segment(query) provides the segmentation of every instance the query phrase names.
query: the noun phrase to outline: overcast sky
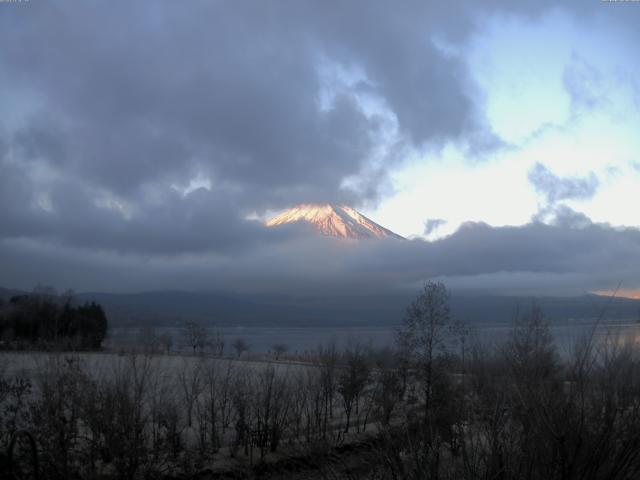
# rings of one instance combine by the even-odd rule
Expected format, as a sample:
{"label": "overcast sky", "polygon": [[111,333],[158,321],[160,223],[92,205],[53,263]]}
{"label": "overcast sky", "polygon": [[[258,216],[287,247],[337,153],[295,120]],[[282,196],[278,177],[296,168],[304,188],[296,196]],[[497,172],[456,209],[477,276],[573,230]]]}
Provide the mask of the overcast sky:
{"label": "overcast sky", "polygon": [[[162,288],[290,293],[413,288],[427,278],[444,279],[453,289],[528,294],[572,294],[610,290],[620,283],[628,296],[640,293],[640,134],[640,2],[572,1],[404,1],[112,1],[30,0],[0,3],[0,286],[29,288],[38,283],[79,290],[136,291]],[[307,202],[348,203],[382,225],[411,239],[405,242],[344,242],[312,236],[303,228],[266,229],[260,221],[280,209]]]}

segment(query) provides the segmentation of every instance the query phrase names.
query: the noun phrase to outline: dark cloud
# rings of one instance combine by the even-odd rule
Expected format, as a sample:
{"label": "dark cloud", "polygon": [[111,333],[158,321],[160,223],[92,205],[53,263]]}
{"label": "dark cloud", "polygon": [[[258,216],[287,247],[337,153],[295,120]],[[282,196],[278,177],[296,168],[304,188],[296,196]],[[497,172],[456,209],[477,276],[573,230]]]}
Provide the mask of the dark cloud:
{"label": "dark cloud", "polygon": [[280,231],[265,228],[260,221],[240,219],[232,196],[220,189],[197,188],[185,194],[173,188],[161,188],[122,202],[107,190],[96,190],[77,178],[58,177],[53,181],[39,183],[38,165],[32,165],[27,174],[19,165],[7,163],[0,178],[0,221],[2,238],[29,238],[49,241],[63,245],[146,255],[164,255],[218,251],[222,253],[250,247],[258,243],[279,241],[297,234],[297,229],[291,228]]}
{"label": "dark cloud", "polygon": [[299,236],[278,242],[262,242],[251,249],[237,254],[159,257],[125,256],[91,250],[82,250],[25,240],[7,240],[0,243],[1,284],[11,281],[13,285],[29,287],[36,283],[34,279],[63,288],[71,286],[99,290],[197,289],[260,293],[275,293],[308,297],[379,292],[405,288],[411,289],[427,278],[438,278],[456,288],[484,292],[512,292],[531,294],[581,294],[587,291],[612,288],[620,282],[627,288],[639,287],[640,267],[632,260],[640,249],[640,230],[633,228],[614,228],[605,224],[596,224],[576,214],[564,211],[554,224],[534,222],[518,227],[493,227],[480,223],[467,223],[450,236],[431,242],[417,239],[405,241],[342,242],[331,238]]}
{"label": "dark cloud", "polygon": [[[9,224],[2,236],[55,237],[66,244],[139,251],[150,236],[158,240],[148,250],[180,253],[218,248],[253,230],[243,219],[249,213],[304,202],[325,201],[358,204],[375,200],[388,189],[387,172],[410,148],[437,148],[450,141],[494,145],[470,90],[470,78],[462,59],[447,54],[433,41],[436,36],[461,43],[473,28],[473,10],[415,1],[400,8],[390,3],[349,2],[331,8],[311,2],[165,2],[152,5],[117,1],[108,3],[32,2],[26,6],[4,9],[0,18],[0,70],[0,88],[17,99],[5,106],[9,114],[0,135],[11,152],[0,159],[3,176],[15,198],[0,214]],[[198,176],[211,179],[211,192],[184,199],[171,190],[173,185],[185,185]],[[129,218],[120,211],[96,207],[103,196],[134,211]],[[395,138],[388,138],[390,124],[398,127]],[[372,101],[383,109],[367,110]],[[206,235],[214,234],[207,246]]]}
{"label": "dark cloud", "polygon": [[538,162],[529,173],[529,180],[540,194],[544,195],[548,204],[554,204],[559,201],[566,200],[578,200],[591,198],[596,193],[599,186],[599,181],[596,175],[592,172],[583,177],[561,177],[556,175],[542,164]]}
{"label": "dark cloud", "polygon": [[560,227],[577,228],[577,229],[589,227],[592,222],[585,214],[575,211],[565,205],[559,205],[554,207],[547,213],[547,217],[551,216],[550,221],[551,225],[555,225]]}
{"label": "dark cloud", "polygon": [[436,231],[442,226],[447,223],[447,221],[443,219],[439,218],[435,218],[433,219],[428,219],[425,223],[424,234],[428,236]]}
{"label": "dark cloud", "polygon": [[[421,281],[426,278],[443,278],[454,284],[462,279],[477,277],[478,281],[474,286],[466,286],[475,289],[510,289],[510,277],[518,278],[521,286],[538,293],[577,294],[596,288],[611,288],[621,281],[628,286],[636,286],[640,268],[631,261],[640,249],[640,230],[633,228],[614,228],[605,224],[596,224],[580,214],[563,210],[552,225],[535,221],[519,227],[494,227],[481,223],[467,223],[452,235],[433,242],[414,240],[400,244],[388,243],[350,255],[348,271],[359,271],[362,277],[384,279],[395,285]],[[539,281],[544,278],[550,281],[549,285]]]}

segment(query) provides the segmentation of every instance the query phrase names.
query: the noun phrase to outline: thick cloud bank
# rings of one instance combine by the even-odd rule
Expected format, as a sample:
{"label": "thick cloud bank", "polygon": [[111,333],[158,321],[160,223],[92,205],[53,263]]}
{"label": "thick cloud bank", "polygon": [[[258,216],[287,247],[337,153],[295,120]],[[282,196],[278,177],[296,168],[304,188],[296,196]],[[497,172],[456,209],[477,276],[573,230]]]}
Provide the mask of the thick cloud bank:
{"label": "thick cloud bank", "polygon": [[0,283],[11,283],[26,287],[35,280],[62,285],[82,285],[85,289],[128,291],[150,289],[192,289],[321,296],[325,294],[353,294],[414,288],[426,278],[443,279],[455,289],[488,293],[508,293],[573,295],[595,290],[610,290],[621,282],[628,288],[637,288],[640,265],[634,261],[640,248],[640,230],[632,228],[622,229],[591,223],[578,224],[560,221],[550,225],[535,221],[521,227],[493,227],[480,223],[468,223],[451,236],[432,242],[417,240],[345,241],[302,234],[256,245],[240,252],[170,256],[120,255],[110,252],[55,246],[35,242],[3,241],[0,256],[3,267]]}

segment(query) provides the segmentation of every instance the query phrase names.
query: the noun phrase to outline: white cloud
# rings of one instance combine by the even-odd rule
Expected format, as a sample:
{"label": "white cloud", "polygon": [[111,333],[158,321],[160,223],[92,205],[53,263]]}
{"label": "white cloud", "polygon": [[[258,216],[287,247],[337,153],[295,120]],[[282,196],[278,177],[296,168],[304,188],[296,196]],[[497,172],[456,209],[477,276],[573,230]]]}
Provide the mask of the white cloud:
{"label": "white cloud", "polygon": [[530,18],[498,15],[486,17],[464,52],[471,72],[484,97],[475,100],[484,107],[491,129],[510,145],[485,155],[482,162],[472,158],[473,154],[451,144],[447,148],[418,155],[391,176],[395,193],[376,210],[367,213],[381,223],[406,236],[421,235],[427,218],[441,218],[447,220],[446,228],[437,229],[438,236],[451,235],[464,221],[481,221],[495,226],[524,224],[546,206],[545,194],[536,191],[526,177],[537,164],[544,165],[560,178],[594,176],[598,181],[598,188],[592,196],[562,199],[563,204],[599,222],[634,226],[640,224],[640,218],[629,201],[637,195],[640,173],[634,166],[640,146],[640,111],[633,100],[637,88],[633,79],[640,70],[640,62],[631,55],[624,40],[629,40],[625,30],[616,30],[611,23],[589,17],[578,19],[556,9],[539,17]]}

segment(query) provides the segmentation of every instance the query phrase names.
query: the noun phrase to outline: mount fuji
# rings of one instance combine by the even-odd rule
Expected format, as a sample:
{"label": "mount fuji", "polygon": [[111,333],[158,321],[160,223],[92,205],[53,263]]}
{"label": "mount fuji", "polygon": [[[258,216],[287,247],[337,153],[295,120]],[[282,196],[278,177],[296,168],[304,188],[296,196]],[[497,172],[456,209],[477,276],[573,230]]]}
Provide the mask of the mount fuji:
{"label": "mount fuji", "polygon": [[329,204],[303,204],[287,210],[267,221],[266,226],[273,227],[293,223],[304,222],[313,226],[315,230],[324,235],[333,237],[355,239],[388,238],[403,239],[405,238],[379,225],[349,206]]}

